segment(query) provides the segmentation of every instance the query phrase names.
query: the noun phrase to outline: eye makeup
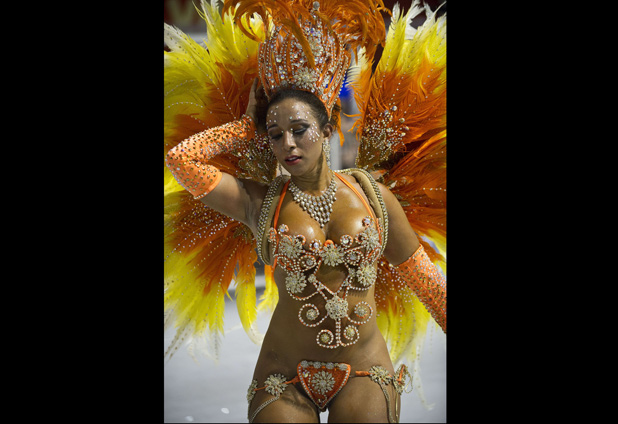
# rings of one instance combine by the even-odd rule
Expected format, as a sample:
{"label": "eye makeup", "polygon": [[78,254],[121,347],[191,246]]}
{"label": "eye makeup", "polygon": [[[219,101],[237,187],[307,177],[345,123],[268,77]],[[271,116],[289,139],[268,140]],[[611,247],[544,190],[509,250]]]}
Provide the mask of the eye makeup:
{"label": "eye makeup", "polygon": [[287,116],[283,116],[279,109],[279,104],[270,109],[267,117],[266,128],[269,133],[269,137],[271,142],[278,139],[283,135],[283,131],[269,131],[275,127],[281,127],[282,122],[286,121],[290,131],[293,136],[302,136],[309,135],[309,140],[315,143],[320,139],[319,132],[315,121],[309,113],[308,108],[302,104],[296,104],[292,106],[293,111]]}

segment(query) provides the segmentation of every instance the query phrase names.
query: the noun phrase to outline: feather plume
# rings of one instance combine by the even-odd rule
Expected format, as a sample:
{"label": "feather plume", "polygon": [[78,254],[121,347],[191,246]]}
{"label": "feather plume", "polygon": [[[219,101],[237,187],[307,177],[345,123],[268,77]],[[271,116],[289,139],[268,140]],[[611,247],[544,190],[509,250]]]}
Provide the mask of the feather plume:
{"label": "feather plume", "polygon": [[[358,58],[349,75],[359,113],[351,131],[355,131],[359,142],[356,166],[368,170],[396,196],[430,259],[445,273],[446,267],[446,43],[445,16],[437,18],[435,13],[416,0],[406,13],[397,3],[393,8],[392,17],[383,52],[372,74],[373,52],[360,48]],[[379,261],[375,295],[377,310],[377,323],[386,340],[394,365],[406,360],[412,363],[417,392],[425,405],[420,382],[419,357],[429,325],[435,323],[429,313],[385,259]],[[415,30],[410,25],[412,19],[422,12],[427,16],[425,23]]]}
{"label": "feather plume", "polygon": [[[191,355],[200,352],[216,359],[220,339],[223,333],[225,297],[233,280],[236,284],[236,302],[243,328],[254,342],[261,343],[261,336],[253,326],[257,314],[255,284],[256,241],[248,227],[207,207],[179,185],[165,166],[164,183],[164,304],[165,328],[175,328],[176,334],[165,354],[169,359],[181,344],[188,342]],[[208,49],[172,26],[165,24],[165,42],[171,51],[164,53],[164,155],[171,148],[191,135],[236,119],[246,110],[251,84],[257,75],[257,57],[258,43],[235,28],[233,10],[227,15],[220,16],[214,5],[202,0],[200,15],[207,25]],[[253,151],[242,157],[238,155],[222,155],[213,159],[212,164],[235,176],[268,183],[275,175],[275,163],[271,153],[256,141]],[[257,36],[264,33],[263,23],[258,19],[248,19],[247,24]]]}
{"label": "feather plume", "polygon": [[242,324],[253,340],[258,341],[259,337],[252,329],[252,324],[256,317],[255,292],[254,278],[255,270],[253,263],[257,258],[255,254],[256,242],[247,227],[205,206],[185,190],[168,194],[165,198],[164,243],[165,249],[164,273],[165,279],[164,304],[167,317],[166,325],[175,327],[179,333],[187,332],[193,336],[200,336],[207,332],[219,335],[223,334],[224,298],[232,280],[237,280],[237,301]]}
{"label": "feather plume", "polygon": [[432,133],[445,127],[446,99],[446,37],[444,24],[445,15],[435,20],[434,14],[429,13],[426,21],[414,34],[412,39],[406,38],[410,21],[418,12],[418,0],[405,15],[400,12],[398,5],[393,8],[393,17],[381,58],[368,84],[367,75],[371,70],[370,56],[361,51],[363,59],[358,78],[354,85],[357,103],[361,115],[351,130],[356,132],[360,145],[357,161],[357,166],[372,170],[389,169],[394,165],[387,160],[396,160],[395,153],[400,152],[407,153],[418,148],[420,143]]}
{"label": "feather plume", "polygon": [[257,256],[255,249],[251,249],[246,256],[239,257],[238,267],[235,290],[237,310],[242,324],[245,331],[253,342],[259,345],[262,341],[264,336],[253,325],[257,317],[255,277],[256,272],[254,264],[257,260]]}
{"label": "feather plume", "polygon": [[265,290],[260,298],[260,302],[258,306],[258,311],[260,312],[264,310],[270,312],[274,311],[274,309],[278,302],[279,297],[278,293],[278,289],[274,281],[274,272],[272,267],[268,265],[265,265]]}
{"label": "feather plume", "polygon": [[[417,0],[405,14],[397,4],[393,7],[391,23],[382,55],[372,76],[370,58],[361,49],[358,65],[352,75],[356,101],[360,114],[351,131],[355,131],[360,144],[355,165],[373,172],[377,179],[388,187],[399,200],[412,226],[418,234],[441,246],[446,244],[446,47],[445,16],[437,18],[434,12]],[[444,263],[444,254],[433,248],[431,244],[421,241],[431,259],[436,263]],[[428,19],[415,31],[410,31],[412,18],[424,11]]]}
{"label": "feather plume", "polygon": [[344,2],[337,0],[322,0],[318,2],[320,8],[314,12],[314,0],[224,0],[223,13],[236,7],[235,21],[241,30],[255,41],[260,40],[255,33],[245,26],[248,16],[257,16],[271,28],[274,21],[285,26],[289,31],[293,33],[301,45],[311,67],[315,67],[315,60],[308,41],[301,29],[302,22],[307,20],[315,22],[311,15],[313,11],[327,28],[331,28],[351,52],[355,52],[358,48],[363,47],[373,53],[377,45],[384,43],[385,28],[381,11],[388,12],[382,0],[351,0]]}
{"label": "feather plume", "polygon": [[[167,150],[188,136],[202,130],[223,124],[239,118],[246,109],[251,85],[257,74],[257,54],[259,42],[249,39],[234,26],[234,15],[220,16],[215,8],[203,0],[200,14],[205,21],[208,39],[208,48],[204,47],[178,29],[164,23],[164,40],[171,52],[164,52],[164,86],[165,92],[164,103],[165,109],[164,120]],[[263,36],[264,30],[263,23],[256,19],[250,19],[249,24],[254,33]]]}

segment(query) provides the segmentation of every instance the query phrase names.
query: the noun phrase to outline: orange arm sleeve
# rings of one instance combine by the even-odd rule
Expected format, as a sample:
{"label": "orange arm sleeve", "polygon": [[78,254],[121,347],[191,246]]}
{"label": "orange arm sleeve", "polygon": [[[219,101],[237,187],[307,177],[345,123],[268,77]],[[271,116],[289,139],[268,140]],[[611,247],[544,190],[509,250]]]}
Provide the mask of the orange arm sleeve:
{"label": "orange arm sleeve", "polygon": [[437,269],[427,255],[422,245],[419,245],[419,247],[413,255],[403,263],[394,267],[397,271],[400,278],[402,278],[411,289],[446,334],[446,282],[444,277]]}
{"label": "orange arm sleeve", "polygon": [[248,141],[255,138],[255,124],[249,116],[243,115],[241,119],[196,134],[188,138],[169,150],[166,157],[166,164],[177,181],[197,199],[203,197],[214,189],[219,183],[221,179],[221,171],[208,163],[209,159],[221,154],[239,150]]}

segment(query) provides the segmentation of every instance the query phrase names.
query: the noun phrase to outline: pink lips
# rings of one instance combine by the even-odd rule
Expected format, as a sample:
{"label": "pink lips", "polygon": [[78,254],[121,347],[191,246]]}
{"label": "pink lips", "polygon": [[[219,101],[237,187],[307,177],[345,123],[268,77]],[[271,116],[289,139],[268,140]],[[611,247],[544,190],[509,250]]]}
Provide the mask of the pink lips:
{"label": "pink lips", "polygon": [[298,163],[301,159],[301,157],[297,156],[289,156],[285,158],[286,163],[290,165],[294,165]]}

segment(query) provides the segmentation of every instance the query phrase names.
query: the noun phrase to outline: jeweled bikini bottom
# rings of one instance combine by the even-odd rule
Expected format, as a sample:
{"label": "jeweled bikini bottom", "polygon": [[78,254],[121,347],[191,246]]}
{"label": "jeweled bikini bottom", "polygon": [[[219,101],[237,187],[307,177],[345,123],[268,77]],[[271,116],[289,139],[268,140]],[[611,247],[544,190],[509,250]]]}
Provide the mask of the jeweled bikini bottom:
{"label": "jeweled bikini bottom", "polygon": [[[329,403],[346,384],[350,376],[351,368],[350,364],[304,360],[299,363],[296,376],[289,380],[283,374],[272,374],[266,379],[263,387],[257,387],[257,380],[253,380],[248,390],[247,398],[250,408],[252,399],[259,390],[264,390],[275,397],[268,400],[261,404],[249,418],[250,423],[254,420],[258,413],[272,402],[276,401],[285,390],[288,384],[300,383],[310,398],[320,410],[324,411]],[[386,386],[392,383],[398,394],[402,393],[406,384],[405,378],[410,376],[406,366],[402,364],[396,372],[397,377],[391,376],[385,368],[379,365],[371,367],[369,371],[355,371],[354,376],[358,377],[367,376],[380,385],[386,398],[389,417],[389,422],[395,422],[392,417],[390,401]]]}

